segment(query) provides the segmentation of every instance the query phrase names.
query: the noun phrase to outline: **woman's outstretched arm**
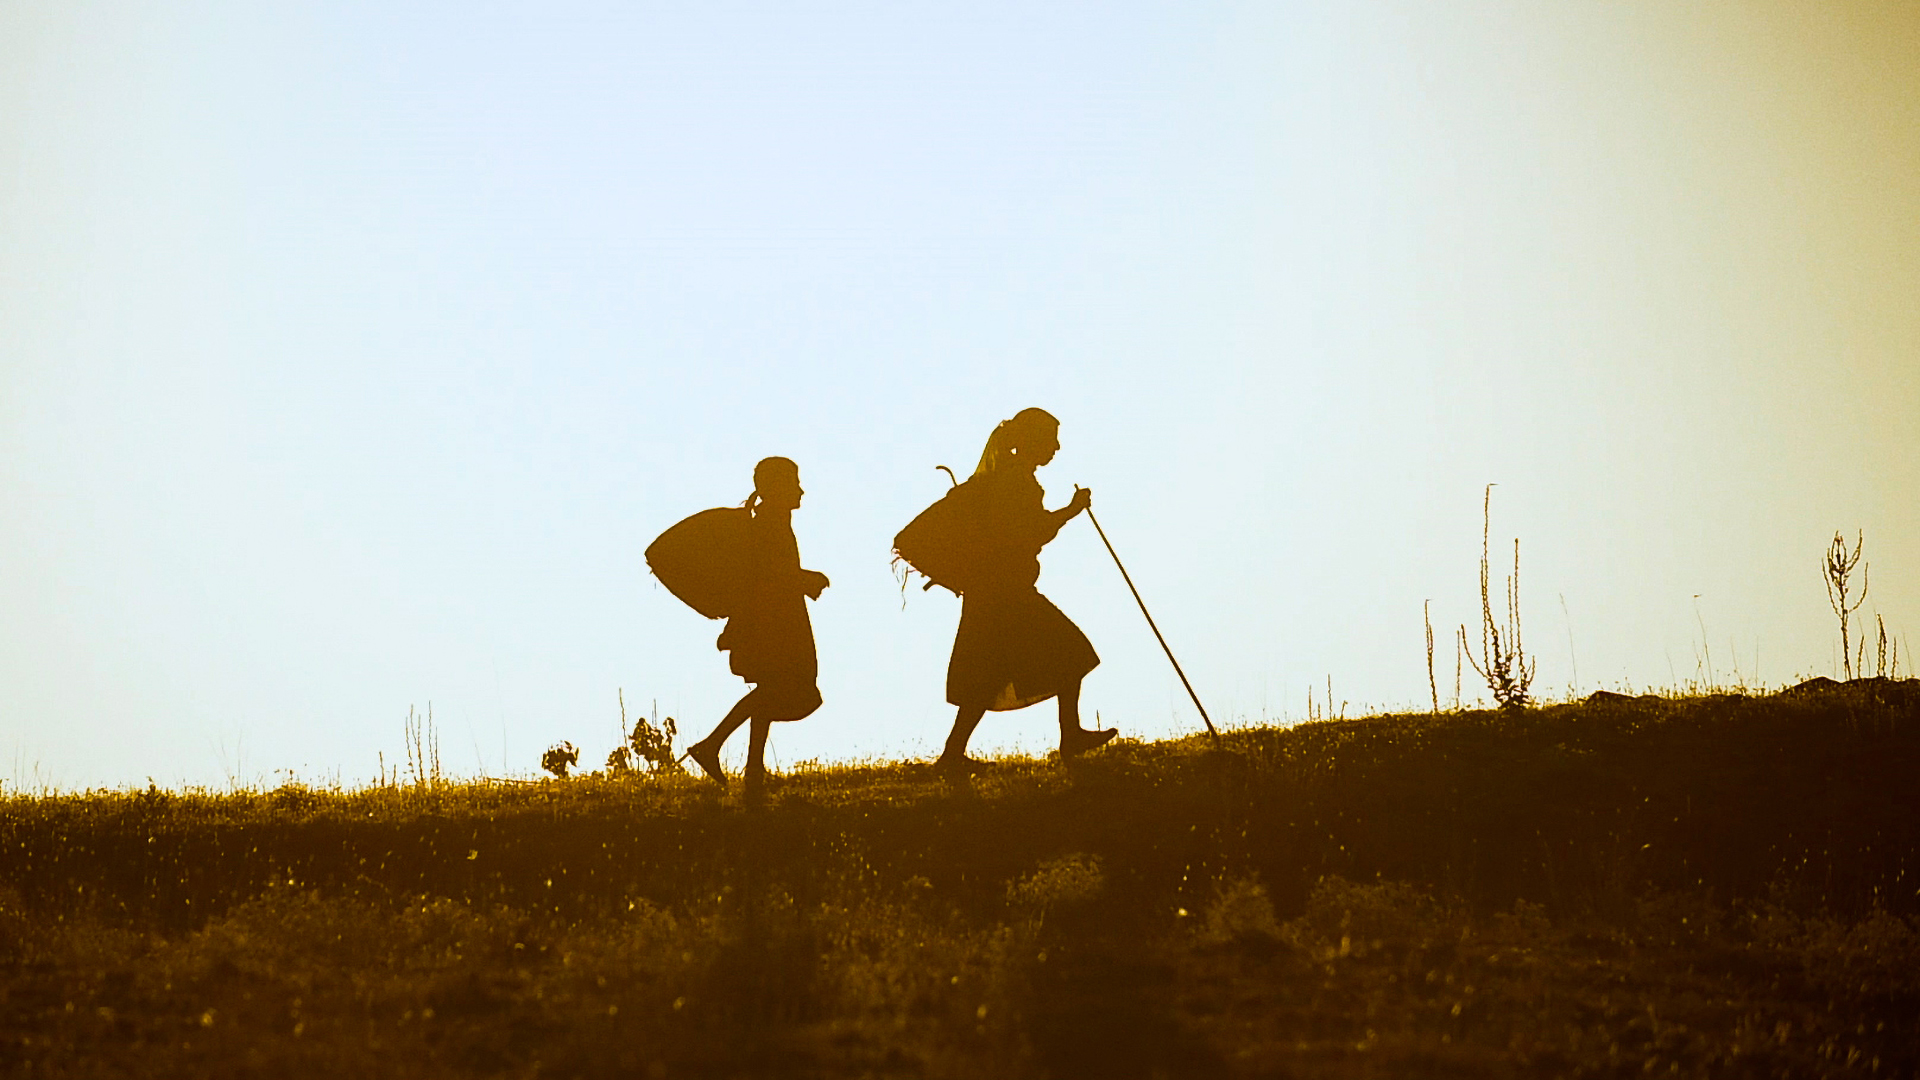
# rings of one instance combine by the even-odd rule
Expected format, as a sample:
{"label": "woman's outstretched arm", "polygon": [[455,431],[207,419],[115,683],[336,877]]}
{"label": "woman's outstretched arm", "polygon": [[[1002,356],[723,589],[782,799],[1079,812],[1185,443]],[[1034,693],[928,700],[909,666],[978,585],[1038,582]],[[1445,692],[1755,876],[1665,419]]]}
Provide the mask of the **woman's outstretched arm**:
{"label": "woman's outstretched arm", "polygon": [[1089,507],[1091,502],[1091,490],[1076,486],[1074,495],[1067,505],[1055,511],[1047,512],[1047,531],[1042,543],[1049,543],[1063,526]]}

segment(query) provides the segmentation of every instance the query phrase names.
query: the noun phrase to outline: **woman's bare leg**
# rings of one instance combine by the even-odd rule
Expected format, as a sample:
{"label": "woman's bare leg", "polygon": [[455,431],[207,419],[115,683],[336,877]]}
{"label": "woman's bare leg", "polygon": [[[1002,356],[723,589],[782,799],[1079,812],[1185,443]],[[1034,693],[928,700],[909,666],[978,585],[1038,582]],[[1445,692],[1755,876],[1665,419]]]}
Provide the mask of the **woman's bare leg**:
{"label": "woman's bare leg", "polygon": [[1071,686],[1064,689],[1058,694],[1058,717],[1063,743],[1070,733],[1080,730],[1079,705],[1081,682],[1076,680]]}
{"label": "woman's bare leg", "polygon": [[972,734],[983,717],[986,710],[982,707],[961,707],[957,712],[953,728],[947,740],[945,748],[939,760],[940,763],[955,764],[966,761],[966,749]]}
{"label": "woman's bare leg", "polygon": [[1075,756],[1103,745],[1117,735],[1117,729],[1089,730],[1081,726],[1079,714],[1080,681],[1076,681],[1059,693],[1060,754],[1063,758]]}

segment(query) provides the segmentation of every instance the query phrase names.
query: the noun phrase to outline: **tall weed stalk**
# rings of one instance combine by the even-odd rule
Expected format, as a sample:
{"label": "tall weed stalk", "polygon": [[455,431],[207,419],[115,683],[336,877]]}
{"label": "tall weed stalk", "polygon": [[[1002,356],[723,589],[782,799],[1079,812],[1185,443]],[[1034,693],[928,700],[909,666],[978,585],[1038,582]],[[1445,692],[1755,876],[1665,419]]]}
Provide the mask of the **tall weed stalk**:
{"label": "tall weed stalk", "polygon": [[1481,651],[1477,659],[1468,644],[1464,624],[1459,629],[1459,638],[1466,660],[1487,683],[1497,704],[1504,709],[1519,709],[1530,702],[1529,689],[1535,673],[1536,662],[1524,653],[1519,606],[1519,540],[1514,539],[1514,568],[1506,583],[1507,617],[1504,624],[1496,623],[1490,602],[1490,497],[1492,484],[1487,484],[1483,496],[1483,550],[1480,562],[1480,589],[1483,611]]}

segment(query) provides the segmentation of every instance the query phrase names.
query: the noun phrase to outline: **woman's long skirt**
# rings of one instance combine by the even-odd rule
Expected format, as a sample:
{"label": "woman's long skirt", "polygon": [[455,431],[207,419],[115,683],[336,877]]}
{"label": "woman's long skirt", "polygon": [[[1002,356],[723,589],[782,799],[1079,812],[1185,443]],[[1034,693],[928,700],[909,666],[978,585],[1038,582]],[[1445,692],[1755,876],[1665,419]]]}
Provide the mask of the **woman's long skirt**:
{"label": "woman's long skirt", "polygon": [[1000,711],[1017,709],[1048,699],[1073,686],[1099,664],[1099,658],[1085,634],[1051,602],[1031,587],[1004,591],[971,590],[966,594],[947,675],[947,700],[958,707]]}

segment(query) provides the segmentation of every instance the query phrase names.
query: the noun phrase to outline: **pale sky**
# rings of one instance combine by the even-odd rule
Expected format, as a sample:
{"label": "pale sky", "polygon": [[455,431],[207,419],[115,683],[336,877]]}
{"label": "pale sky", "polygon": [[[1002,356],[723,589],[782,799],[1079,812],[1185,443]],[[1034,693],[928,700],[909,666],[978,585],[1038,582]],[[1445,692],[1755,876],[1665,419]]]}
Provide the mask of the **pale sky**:
{"label": "pale sky", "polygon": [[[1348,713],[1427,706],[1422,602],[1432,600],[1442,697],[1452,700],[1454,626],[1477,627],[1481,488],[1492,481],[1496,586],[1519,536],[1523,622],[1544,697],[1712,680],[1775,686],[1840,666],[1818,561],[1835,531],[1864,532],[1872,589],[1859,617],[1920,639],[1920,9],[1912,4],[1032,4],[151,4],[0,1],[0,784],[24,788],[366,780],[401,757],[404,717],[431,702],[449,772],[524,775],[562,738],[596,765],[618,739],[617,692],[701,735],[743,691],[704,621],[649,578],[641,550],[683,515],[743,499],[760,456],[797,459],[809,495],[794,521],[805,563],[834,580],[814,609],[825,707],[774,732],[773,762],[931,755],[951,722],[942,683],[959,601],[899,586],[888,567],[891,536],[975,459],[994,422],[1035,404],[1061,417],[1063,452],[1040,476],[1058,506],[1080,482],[1217,722],[1298,721],[1330,683]],[[1105,660],[1085,684],[1084,711],[1143,739],[1196,731],[1199,721],[1088,523],[1075,521],[1044,554],[1041,588],[1084,628]],[[1054,732],[1051,705],[988,717],[975,746],[1043,753]]]}

